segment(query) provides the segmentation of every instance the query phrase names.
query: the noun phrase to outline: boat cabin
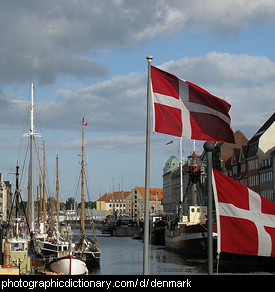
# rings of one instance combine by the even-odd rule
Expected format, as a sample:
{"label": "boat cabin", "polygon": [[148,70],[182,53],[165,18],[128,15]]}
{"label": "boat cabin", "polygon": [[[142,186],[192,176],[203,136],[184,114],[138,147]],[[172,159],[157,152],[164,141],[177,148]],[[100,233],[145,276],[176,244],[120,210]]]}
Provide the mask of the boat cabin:
{"label": "boat cabin", "polygon": [[9,239],[5,240],[4,245],[4,265],[10,265],[15,266],[20,268],[20,273],[27,273],[31,271],[31,263],[30,258],[28,255],[28,242],[26,239],[22,238],[11,238],[13,239]]}

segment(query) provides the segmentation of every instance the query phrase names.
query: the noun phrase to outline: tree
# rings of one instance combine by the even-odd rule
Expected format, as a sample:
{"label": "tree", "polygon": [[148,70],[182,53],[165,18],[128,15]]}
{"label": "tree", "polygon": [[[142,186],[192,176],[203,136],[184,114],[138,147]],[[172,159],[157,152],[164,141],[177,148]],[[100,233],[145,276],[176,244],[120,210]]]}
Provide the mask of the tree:
{"label": "tree", "polygon": [[71,198],[68,198],[65,204],[66,204],[66,208],[67,210],[71,210],[75,209],[75,208],[77,204],[77,203],[74,198],[70,197]]}
{"label": "tree", "polygon": [[85,203],[85,208],[96,209],[96,202],[90,201],[89,201]]}

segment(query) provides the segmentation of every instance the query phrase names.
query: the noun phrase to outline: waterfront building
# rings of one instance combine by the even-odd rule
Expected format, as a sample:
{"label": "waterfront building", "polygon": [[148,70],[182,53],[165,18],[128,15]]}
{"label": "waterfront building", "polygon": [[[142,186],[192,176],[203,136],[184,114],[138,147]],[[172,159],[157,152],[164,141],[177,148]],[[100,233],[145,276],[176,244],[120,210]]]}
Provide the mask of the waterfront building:
{"label": "waterfront building", "polygon": [[249,141],[243,133],[239,129],[235,133],[235,143],[217,143],[217,145],[220,149],[219,157],[218,158],[220,162],[220,166],[215,165],[215,168],[241,183],[247,187],[247,165],[246,159],[247,145]]}
{"label": "waterfront building", "polygon": [[240,131],[235,131],[235,144],[231,143],[216,143],[216,150],[218,147],[220,165],[214,164],[214,167],[221,171],[232,178],[268,199],[275,202],[275,139],[274,141],[275,133],[275,112],[254,135],[249,141]]}
{"label": "waterfront building", "polygon": [[274,193],[274,163],[275,151],[271,152],[269,157],[262,159],[260,163],[260,167],[258,172],[259,180],[259,194],[272,201],[275,202]]}
{"label": "waterfront building", "polygon": [[[97,200],[96,205],[98,210],[105,210],[105,216],[110,215],[116,217],[123,216],[127,216],[137,220],[144,218],[145,196],[145,187],[136,187],[130,191],[116,191],[112,193],[106,193]],[[150,213],[159,212],[163,212],[162,202],[163,194],[163,190],[158,188],[150,188],[149,195],[149,203]]]}
{"label": "waterfront building", "polygon": [[[145,200],[145,188],[143,187],[135,187],[131,192],[128,197],[126,201],[126,206],[128,210],[130,216],[135,220],[143,220],[144,218]],[[163,211],[163,207],[162,203],[163,195],[163,189],[157,188],[149,188],[149,214],[158,213],[164,212]]]}
{"label": "waterfront building", "polygon": [[273,114],[263,125],[256,133],[251,139],[248,143],[247,148],[247,165],[248,169],[247,173],[248,181],[248,187],[254,191],[264,196],[275,203],[274,188],[274,165],[273,161],[274,157],[275,143],[274,136],[275,138],[275,112]]}
{"label": "waterfront building", "polygon": [[167,160],[163,169],[163,207],[165,211],[170,213],[175,212],[181,199],[180,188],[180,162],[177,158],[176,156],[170,156],[168,160]]}
{"label": "waterfront building", "polygon": [[130,191],[116,191],[111,193],[107,192],[97,200],[96,205],[96,209],[99,210],[104,210],[105,212],[105,216],[109,215],[118,216],[125,215],[129,216],[128,206],[127,208],[126,205],[126,201],[129,195],[130,195]]}

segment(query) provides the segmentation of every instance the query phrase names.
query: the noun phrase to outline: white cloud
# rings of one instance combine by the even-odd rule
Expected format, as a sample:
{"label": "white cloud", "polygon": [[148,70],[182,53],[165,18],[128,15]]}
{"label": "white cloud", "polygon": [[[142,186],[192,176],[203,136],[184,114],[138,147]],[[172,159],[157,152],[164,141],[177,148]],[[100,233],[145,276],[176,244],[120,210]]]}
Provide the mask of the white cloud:
{"label": "white cloud", "polygon": [[127,49],[144,42],[150,41],[155,37],[165,33],[172,34],[176,32],[197,31],[207,29],[221,35],[235,34],[256,23],[264,24],[274,22],[275,2],[266,0],[224,1],[167,1],[160,0],[144,1],[113,1],[109,0],[99,1],[84,0],[80,1],[61,0],[57,1],[49,0],[42,3],[34,1],[7,1],[1,5],[0,18],[0,31],[1,37],[0,58],[1,62],[0,85],[5,85],[15,83],[25,83],[34,79],[43,84],[53,83],[59,75],[72,76],[76,78],[105,76],[107,72],[105,68],[93,59],[93,55],[97,50],[118,48]]}

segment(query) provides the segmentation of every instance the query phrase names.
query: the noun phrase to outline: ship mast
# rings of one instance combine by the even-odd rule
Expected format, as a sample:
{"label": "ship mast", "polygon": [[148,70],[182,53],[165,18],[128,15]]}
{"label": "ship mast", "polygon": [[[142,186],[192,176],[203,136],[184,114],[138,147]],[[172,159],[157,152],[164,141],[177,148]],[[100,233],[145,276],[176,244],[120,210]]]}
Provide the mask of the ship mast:
{"label": "ship mast", "polygon": [[58,233],[60,228],[59,219],[59,213],[60,209],[59,202],[59,176],[58,159],[58,153],[56,156],[56,201],[57,201],[56,205],[57,221],[57,227]]}
{"label": "ship mast", "polygon": [[29,169],[28,196],[29,210],[28,215],[28,219],[30,223],[30,231],[32,232],[35,230],[34,225],[34,196],[35,192],[34,187],[34,181],[33,168],[34,164],[33,157],[33,153],[35,138],[35,136],[41,137],[41,134],[35,133],[34,126],[34,84],[33,81],[30,85],[31,89],[31,95],[30,116],[30,128],[29,132],[23,135],[25,137],[29,137],[30,147],[30,154]]}
{"label": "ship mast", "polygon": [[43,219],[45,223],[47,219],[46,202],[46,163],[45,144],[45,140],[43,140]]}
{"label": "ship mast", "polygon": [[84,138],[84,128],[86,125],[85,121],[84,123],[84,118],[83,116],[82,123],[82,145],[81,164],[81,226],[80,226],[82,234],[85,234],[85,224],[84,220],[85,204],[85,188],[84,190],[85,184],[85,175],[84,156],[84,145],[85,147]]}

